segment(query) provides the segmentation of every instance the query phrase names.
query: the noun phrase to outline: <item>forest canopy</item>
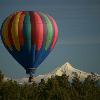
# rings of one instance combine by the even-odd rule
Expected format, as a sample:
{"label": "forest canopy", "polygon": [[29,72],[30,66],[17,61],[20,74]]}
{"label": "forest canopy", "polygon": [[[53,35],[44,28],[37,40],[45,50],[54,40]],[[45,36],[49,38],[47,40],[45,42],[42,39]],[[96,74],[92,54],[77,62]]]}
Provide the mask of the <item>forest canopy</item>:
{"label": "forest canopy", "polygon": [[100,100],[100,81],[97,77],[97,76],[93,74],[88,76],[84,81],[80,81],[80,78],[76,75],[72,80],[72,82],[69,81],[69,77],[64,74],[61,76],[56,76],[51,78],[46,81],[43,79],[42,78],[40,83],[36,83],[34,82],[31,84],[25,83],[21,85],[18,82],[11,80],[4,81],[4,75],[0,70],[0,100]]}

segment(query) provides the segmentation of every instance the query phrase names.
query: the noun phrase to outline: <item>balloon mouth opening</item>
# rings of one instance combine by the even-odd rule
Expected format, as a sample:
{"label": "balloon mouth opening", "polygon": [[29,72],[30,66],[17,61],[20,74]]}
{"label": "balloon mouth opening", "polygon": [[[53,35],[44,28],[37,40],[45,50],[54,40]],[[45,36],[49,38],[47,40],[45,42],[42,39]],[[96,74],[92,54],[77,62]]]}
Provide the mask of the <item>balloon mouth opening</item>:
{"label": "balloon mouth opening", "polygon": [[27,69],[26,70],[26,74],[29,74],[30,76],[34,76],[33,75],[35,72],[36,68],[29,68]]}

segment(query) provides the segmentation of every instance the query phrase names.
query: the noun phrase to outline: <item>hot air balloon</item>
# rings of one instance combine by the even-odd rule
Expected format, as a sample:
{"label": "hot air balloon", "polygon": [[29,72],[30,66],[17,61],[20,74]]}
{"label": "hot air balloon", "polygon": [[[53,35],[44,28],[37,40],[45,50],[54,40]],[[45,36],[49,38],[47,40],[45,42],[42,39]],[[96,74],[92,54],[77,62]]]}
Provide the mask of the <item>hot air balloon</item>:
{"label": "hot air balloon", "polygon": [[17,62],[23,66],[26,71],[26,73],[30,75],[29,80],[31,82],[34,73],[36,69],[44,60],[52,50],[54,47],[56,43],[58,35],[58,29],[57,25],[55,21],[52,17],[47,14],[41,13],[43,12],[33,11],[18,11],[20,12],[16,12],[7,17],[4,21],[1,28],[1,38],[5,47],[11,55],[15,58]]}

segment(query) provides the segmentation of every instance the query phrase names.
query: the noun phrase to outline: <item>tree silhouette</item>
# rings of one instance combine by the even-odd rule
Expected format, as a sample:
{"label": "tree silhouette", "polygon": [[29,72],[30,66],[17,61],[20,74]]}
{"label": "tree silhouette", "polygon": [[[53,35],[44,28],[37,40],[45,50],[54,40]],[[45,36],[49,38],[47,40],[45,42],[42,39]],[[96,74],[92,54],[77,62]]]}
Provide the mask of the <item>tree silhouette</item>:
{"label": "tree silhouette", "polygon": [[33,82],[32,84],[24,83],[21,85],[16,82],[17,81],[7,80],[3,80],[4,78],[4,76],[1,71],[0,74],[0,100],[100,100],[100,80],[97,75],[93,74],[89,75],[84,81],[80,81],[80,78],[77,73],[76,73],[71,82],[69,82],[69,76],[66,76],[66,74],[64,74],[61,76],[53,76],[47,80],[41,79],[41,81],[42,82],[38,83]]}

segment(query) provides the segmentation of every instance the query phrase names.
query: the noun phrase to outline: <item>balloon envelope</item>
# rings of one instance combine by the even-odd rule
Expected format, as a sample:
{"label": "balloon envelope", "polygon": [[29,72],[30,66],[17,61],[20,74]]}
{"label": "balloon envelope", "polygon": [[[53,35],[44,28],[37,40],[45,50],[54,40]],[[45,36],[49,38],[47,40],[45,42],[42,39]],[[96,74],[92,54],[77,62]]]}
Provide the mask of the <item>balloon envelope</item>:
{"label": "balloon envelope", "polygon": [[6,18],[2,25],[1,32],[1,38],[5,46],[11,55],[25,68],[27,73],[29,74],[35,70],[44,60],[48,55],[54,47],[57,40],[58,34],[58,30],[57,25],[54,19],[50,16],[46,14],[40,12],[26,11],[18,11],[20,12],[16,12]]}

